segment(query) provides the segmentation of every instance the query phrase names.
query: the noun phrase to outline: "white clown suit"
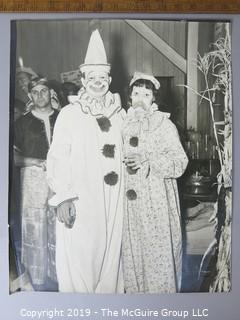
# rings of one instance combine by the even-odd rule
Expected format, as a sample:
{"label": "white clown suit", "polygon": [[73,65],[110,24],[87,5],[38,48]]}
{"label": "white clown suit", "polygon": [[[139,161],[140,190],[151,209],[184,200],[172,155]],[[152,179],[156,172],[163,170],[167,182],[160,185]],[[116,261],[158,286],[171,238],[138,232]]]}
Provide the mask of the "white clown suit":
{"label": "white clown suit", "polygon": [[[122,230],[123,208],[123,174],[121,129],[124,113],[121,109],[119,95],[107,92],[105,109],[101,109],[94,100],[90,98],[83,89],[79,94],[76,101],[63,108],[56,122],[52,144],[48,155],[47,168],[49,185],[55,193],[49,204],[56,206],[68,199],[73,199],[76,210],[76,219],[72,228],[68,228],[57,220],[56,239],[56,264],[59,290],[66,292],[112,293],[123,292],[123,283],[120,258]],[[100,114],[104,110],[104,115]]]}

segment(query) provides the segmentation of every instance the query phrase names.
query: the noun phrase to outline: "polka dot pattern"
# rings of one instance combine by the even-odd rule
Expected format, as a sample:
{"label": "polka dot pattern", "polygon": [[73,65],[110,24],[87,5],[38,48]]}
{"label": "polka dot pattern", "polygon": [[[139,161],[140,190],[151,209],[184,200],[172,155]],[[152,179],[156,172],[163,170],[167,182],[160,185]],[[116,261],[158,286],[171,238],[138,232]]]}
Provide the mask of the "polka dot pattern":
{"label": "polka dot pattern", "polygon": [[135,190],[131,189],[129,190],[127,190],[126,195],[129,201],[130,200],[136,200],[137,198],[137,192],[136,194]]}
{"label": "polka dot pattern", "polygon": [[[126,119],[123,133],[124,139],[124,153],[143,153],[148,155],[148,159],[135,174],[131,174],[127,168],[125,172],[125,189],[126,196],[122,246],[125,289],[127,293],[171,293],[179,291],[181,282],[182,246],[182,240],[180,214],[178,194],[176,178],[183,173],[187,164],[187,158],[179,140],[175,126],[159,112],[155,112],[149,119],[149,131],[142,130],[141,122]],[[131,142],[132,137],[138,137],[138,146]],[[132,196],[136,193],[137,197]]]}

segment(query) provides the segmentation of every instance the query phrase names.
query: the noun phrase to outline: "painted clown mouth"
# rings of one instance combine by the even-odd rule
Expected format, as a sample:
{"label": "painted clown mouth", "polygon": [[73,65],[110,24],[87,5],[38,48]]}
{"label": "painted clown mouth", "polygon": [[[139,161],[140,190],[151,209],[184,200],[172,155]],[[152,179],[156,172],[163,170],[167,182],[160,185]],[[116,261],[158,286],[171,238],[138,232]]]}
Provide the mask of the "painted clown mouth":
{"label": "painted clown mouth", "polygon": [[98,93],[104,91],[106,87],[105,85],[103,85],[99,86],[95,87],[97,86],[90,86],[90,89],[93,91]]}

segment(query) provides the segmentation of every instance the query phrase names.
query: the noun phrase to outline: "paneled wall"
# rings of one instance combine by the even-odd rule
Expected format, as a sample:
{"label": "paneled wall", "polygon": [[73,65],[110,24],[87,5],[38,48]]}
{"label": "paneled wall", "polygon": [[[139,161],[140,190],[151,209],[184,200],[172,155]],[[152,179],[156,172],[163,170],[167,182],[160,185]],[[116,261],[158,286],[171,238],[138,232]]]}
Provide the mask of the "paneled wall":
{"label": "paneled wall", "polygon": [[[175,85],[184,84],[185,78],[185,74],[176,67],[165,57],[161,54],[139,34],[123,20],[60,20],[52,21],[46,20],[44,21],[17,21],[17,53],[16,58],[22,56],[25,65],[32,67],[33,70],[46,76],[50,79],[55,79],[60,81],[60,73],[77,69],[80,64],[83,63],[90,35],[92,30],[97,27],[99,28],[104,42],[109,61],[112,65],[112,90],[120,92],[125,104],[127,87],[131,76],[136,70],[146,72],[151,72],[156,76],[160,76],[173,77],[173,92],[175,104],[175,117],[180,126],[184,126],[185,120],[185,102],[184,89]],[[186,22],[150,21],[144,21],[151,28],[179,53],[185,57],[186,55]]]}
{"label": "paneled wall", "polygon": [[[209,52],[212,48],[212,44],[214,41],[214,24],[210,22],[202,22],[199,26],[199,54],[203,57],[205,53]],[[205,100],[201,100],[201,102],[198,106],[198,131],[200,131],[203,135],[208,134],[210,134],[213,138],[213,131],[212,120],[209,105]],[[198,87],[199,91],[201,91],[205,90],[206,86],[206,85],[203,74],[199,71],[198,78]],[[200,102],[200,98],[199,97],[199,102]]]}

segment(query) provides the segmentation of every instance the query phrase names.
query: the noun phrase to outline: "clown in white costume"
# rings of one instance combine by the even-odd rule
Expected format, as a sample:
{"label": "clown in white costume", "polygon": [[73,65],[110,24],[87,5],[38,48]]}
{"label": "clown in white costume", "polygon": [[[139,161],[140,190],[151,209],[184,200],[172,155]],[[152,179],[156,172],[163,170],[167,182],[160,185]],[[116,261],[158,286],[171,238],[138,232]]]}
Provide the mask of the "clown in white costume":
{"label": "clown in white costume", "polygon": [[121,128],[124,116],[124,111],[121,107],[119,94],[113,94],[108,90],[111,79],[109,75],[110,69],[101,37],[97,29],[91,35],[84,64],[80,65],[83,87],[76,96],[72,96],[69,105],[63,108],[59,115],[55,125],[52,144],[48,154],[47,165],[48,182],[55,194],[50,200],[50,205],[58,207],[58,219],[56,233],[56,264],[60,292],[104,293],[123,293],[123,282],[120,257],[123,213],[123,173]]}

